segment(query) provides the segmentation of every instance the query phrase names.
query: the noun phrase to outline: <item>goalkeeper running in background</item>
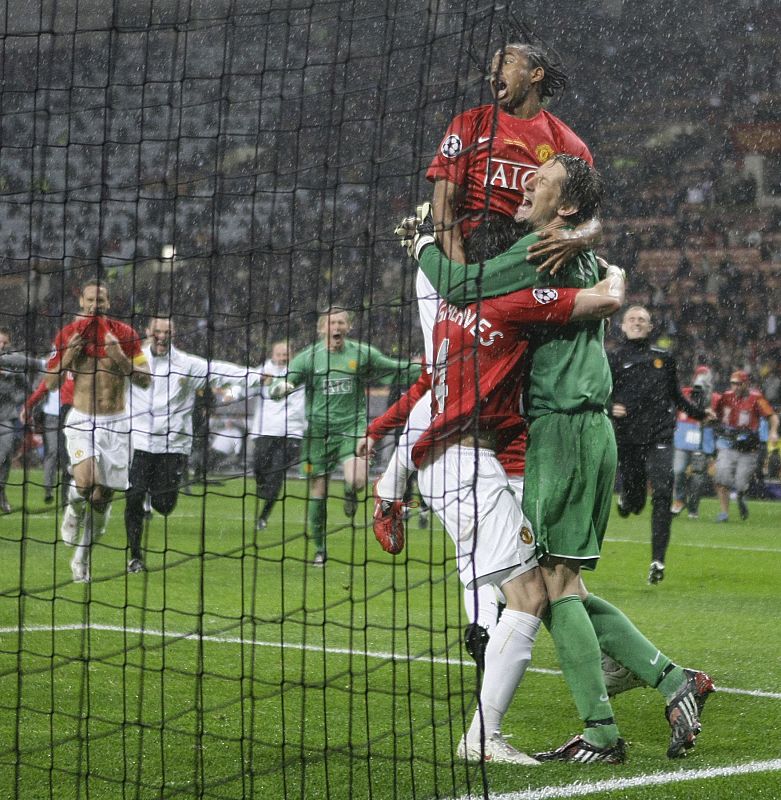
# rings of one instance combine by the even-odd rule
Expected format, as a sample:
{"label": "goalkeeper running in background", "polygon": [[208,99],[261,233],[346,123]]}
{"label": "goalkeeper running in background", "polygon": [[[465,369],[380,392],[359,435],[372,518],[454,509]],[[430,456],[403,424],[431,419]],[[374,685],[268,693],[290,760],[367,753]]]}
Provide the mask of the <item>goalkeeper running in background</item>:
{"label": "goalkeeper running in background", "polygon": [[368,475],[368,459],[355,456],[356,444],[364,433],[367,421],[366,391],[369,383],[411,383],[417,380],[421,369],[420,364],[388,357],[370,345],[346,338],[352,326],[351,314],[344,307],[332,306],[320,314],[317,328],[320,340],[297,354],[290,363],[287,375],[272,382],[270,396],[277,401],[301,385],[305,386],[308,427],[303,445],[302,468],[309,481],[307,512],[307,531],[315,543],[314,566],[321,566],[327,561],[325,541],[328,479],[331,472],[341,463],[344,471],[344,512],[351,519],[357,510],[357,493],[366,486]]}

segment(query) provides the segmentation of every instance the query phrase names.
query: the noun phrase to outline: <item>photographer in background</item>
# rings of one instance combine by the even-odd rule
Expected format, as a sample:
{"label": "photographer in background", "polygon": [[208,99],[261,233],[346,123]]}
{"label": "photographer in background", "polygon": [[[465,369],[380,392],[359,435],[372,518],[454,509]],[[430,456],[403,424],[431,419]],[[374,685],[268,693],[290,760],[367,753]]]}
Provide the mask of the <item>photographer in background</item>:
{"label": "photographer in background", "polygon": [[[675,449],[673,467],[674,476],[673,503],[670,510],[675,517],[688,507],[688,515],[690,519],[697,519],[700,500],[704,493],[707,483],[707,473],[709,460],[715,453],[715,436],[712,428],[691,417],[684,411],[678,411],[674,438]],[[708,366],[699,366],[695,369],[692,386],[682,388],[682,394],[699,410],[704,411],[712,406],[718,399],[719,395],[713,392],[713,374]]]}
{"label": "photographer in background", "polygon": [[744,497],[756,467],[761,445],[759,431],[761,418],[766,418],[768,422],[768,443],[772,448],[778,441],[779,418],[761,392],[749,388],[749,374],[741,369],[731,374],[729,390],[723,393],[713,408],[720,426],[720,435],[717,443],[718,451],[716,466],[716,485],[720,507],[716,522],[727,522],[729,518],[730,491],[734,489],[737,494],[737,503],[741,519],[747,520],[749,513]]}
{"label": "photographer in background", "polygon": [[667,351],[652,345],[648,337],[653,328],[649,311],[642,306],[632,306],[625,311],[621,326],[625,339],[609,356],[613,385],[613,400],[611,409],[617,441],[621,490],[618,503],[618,513],[623,517],[641,512],[646,504],[647,485],[650,480],[652,495],[652,559],[647,580],[651,584],[657,584],[664,578],[665,558],[671,532],[673,484],[673,438],[676,408],[681,409],[690,417],[698,421],[714,418],[712,411],[699,409],[682,394],[678,382],[675,358]]}

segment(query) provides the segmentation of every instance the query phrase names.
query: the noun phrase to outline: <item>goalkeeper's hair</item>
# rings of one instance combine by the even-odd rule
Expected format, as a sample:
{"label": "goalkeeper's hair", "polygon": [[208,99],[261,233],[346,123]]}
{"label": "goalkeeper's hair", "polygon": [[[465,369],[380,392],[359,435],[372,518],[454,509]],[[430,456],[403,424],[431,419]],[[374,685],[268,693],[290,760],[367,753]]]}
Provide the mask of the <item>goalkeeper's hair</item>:
{"label": "goalkeeper's hair", "polygon": [[351,324],[354,320],[354,315],[352,311],[345,306],[338,304],[331,304],[320,309],[317,314],[318,326],[328,317],[333,314],[342,313],[346,314],[349,323]]}
{"label": "goalkeeper's hair", "polygon": [[604,193],[604,183],[600,174],[584,160],[578,157],[566,154],[557,154],[552,158],[565,168],[566,176],[561,187],[561,203],[574,205],[578,210],[568,217],[568,221],[576,225],[591,219],[597,215],[601,205]]}

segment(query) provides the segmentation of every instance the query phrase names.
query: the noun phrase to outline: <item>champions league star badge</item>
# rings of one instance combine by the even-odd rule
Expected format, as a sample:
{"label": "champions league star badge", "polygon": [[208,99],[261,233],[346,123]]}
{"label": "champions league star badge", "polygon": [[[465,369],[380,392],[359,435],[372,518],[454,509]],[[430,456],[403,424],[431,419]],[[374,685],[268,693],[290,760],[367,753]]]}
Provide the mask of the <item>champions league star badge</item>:
{"label": "champions league star badge", "polygon": [[545,304],[552,302],[558,299],[558,290],[552,288],[533,289],[533,296],[538,303]]}
{"label": "champions league star badge", "polygon": [[449,134],[443,141],[440,148],[443,155],[448,158],[454,158],[461,152],[462,146],[462,142],[459,136],[455,134]]}

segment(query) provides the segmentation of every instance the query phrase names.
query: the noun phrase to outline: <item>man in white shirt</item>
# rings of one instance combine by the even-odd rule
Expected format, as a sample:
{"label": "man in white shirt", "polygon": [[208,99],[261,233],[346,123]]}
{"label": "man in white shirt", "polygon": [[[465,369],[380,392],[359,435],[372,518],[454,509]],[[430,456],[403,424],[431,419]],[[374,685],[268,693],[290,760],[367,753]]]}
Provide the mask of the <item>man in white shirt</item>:
{"label": "man in white shirt", "polygon": [[[259,531],[267,528],[267,522],[281,489],[287,469],[299,462],[301,442],[306,427],[305,404],[305,393],[303,387],[287,396],[281,401],[274,401],[269,396],[267,387],[262,387],[259,393],[249,431],[254,445],[254,470],[258,497],[261,503],[255,529]],[[263,375],[277,377],[286,376],[289,357],[289,349],[287,341],[276,341],[271,348],[271,358],[266,361],[262,369]]]}
{"label": "man in white shirt", "polygon": [[131,574],[145,570],[141,547],[144,519],[144,501],[148,491],[153,510],[166,517],[175,509],[193,442],[193,428],[192,419],[196,395],[206,387],[207,382],[213,387],[226,387],[239,382],[258,383],[263,377],[258,373],[252,373],[245,367],[221,361],[212,361],[178,350],[173,344],[174,326],[171,318],[152,318],[146,330],[147,342],[143,348],[153,376],[152,387],[145,389],[131,387],[130,402],[133,453],[125,513],[125,520],[130,557],[127,569]]}

